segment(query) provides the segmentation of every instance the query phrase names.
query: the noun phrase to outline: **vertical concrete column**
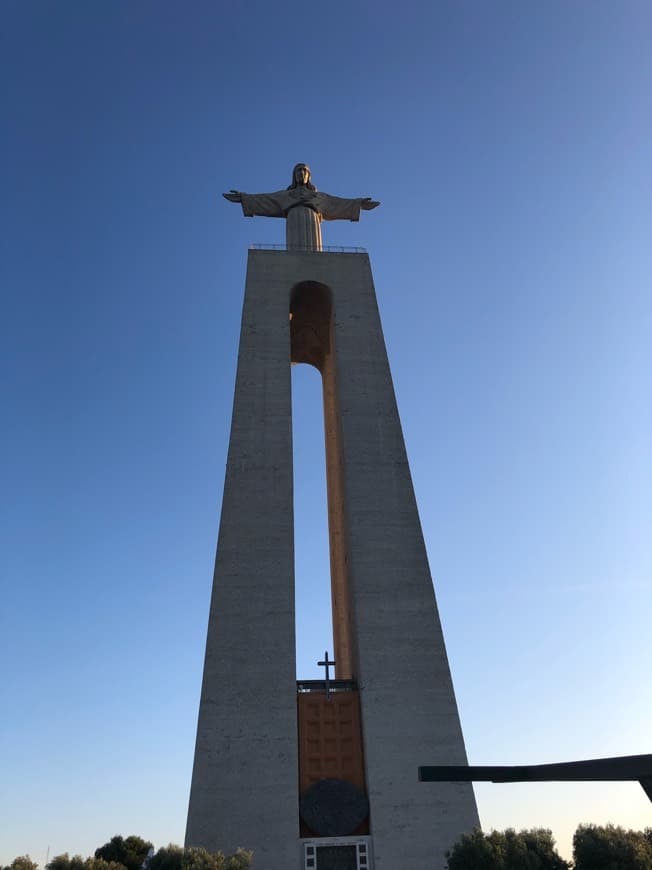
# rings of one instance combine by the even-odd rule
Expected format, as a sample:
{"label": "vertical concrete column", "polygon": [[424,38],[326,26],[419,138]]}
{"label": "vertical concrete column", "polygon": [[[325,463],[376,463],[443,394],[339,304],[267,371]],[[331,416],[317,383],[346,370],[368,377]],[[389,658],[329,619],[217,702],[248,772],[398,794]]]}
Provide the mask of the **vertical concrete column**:
{"label": "vertical concrete column", "polygon": [[229,852],[239,846],[255,849],[255,867],[261,870],[286,870],[297,865],[298,817],[298,769],[296,703],[291,402],[288,282],[276,280],[265,267],[266,259],[251,252],[248,263],[232,422],[213,587],[186,837],[186,844]]}
{"label": "vertical concrete column", "polygon": [[[334,343],[331,336],[330,348],[322,369],[325,443],[327,479],[329,534],[333,638],[336,666],[336,678],[341,679],[354,679],[357,669],[356,640],[351,611],[351,598],[348,577],[348,536],[344,497],[343,457]],[[331,316],[331,331],[335,319]]]}
{"label": "vertical concrete column", "polygon": [[357,659],[355,666],[360,692],[372,839],[376,870],[394,870],[399,867],[427,870],[445,866],[444,854],[459,835],[479,824],[472,785],[440,783],[433,789],[417,782],[417,767],[429,758],[434,763],[465,764],[466,754],[395,397],[368,258],[360,255],[333,274],[334,330],[344,498],[347,533],[348,585]]}

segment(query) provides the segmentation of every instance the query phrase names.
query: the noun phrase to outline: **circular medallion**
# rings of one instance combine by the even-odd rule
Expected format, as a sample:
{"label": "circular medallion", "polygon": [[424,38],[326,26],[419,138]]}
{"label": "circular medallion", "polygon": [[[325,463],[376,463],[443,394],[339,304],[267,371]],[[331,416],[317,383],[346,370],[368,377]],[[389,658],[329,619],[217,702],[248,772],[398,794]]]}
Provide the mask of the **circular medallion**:
{"label": "circular medallion", "polygon": [[300,816],[311,830],[323,836],[345,836],[350,834],[368,817],[369,807],[366,795],[354,785],[343,780],[333,779],[323,779],[309,787],[302,795],[300,801]]}

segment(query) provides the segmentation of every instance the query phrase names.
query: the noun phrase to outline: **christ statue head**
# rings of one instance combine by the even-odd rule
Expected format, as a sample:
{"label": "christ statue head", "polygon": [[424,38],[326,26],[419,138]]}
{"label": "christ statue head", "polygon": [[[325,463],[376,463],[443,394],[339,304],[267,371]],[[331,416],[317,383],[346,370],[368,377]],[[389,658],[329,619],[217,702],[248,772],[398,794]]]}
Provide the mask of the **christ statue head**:
{"label": "christ statue head", "polygon": [[303,163],[297,163],[293,169],[292,176],[292,184],[287,188],[288,190],[304,186],[311,190],[316,190],[316,189],[310,180],[311,174],[309,167]]}

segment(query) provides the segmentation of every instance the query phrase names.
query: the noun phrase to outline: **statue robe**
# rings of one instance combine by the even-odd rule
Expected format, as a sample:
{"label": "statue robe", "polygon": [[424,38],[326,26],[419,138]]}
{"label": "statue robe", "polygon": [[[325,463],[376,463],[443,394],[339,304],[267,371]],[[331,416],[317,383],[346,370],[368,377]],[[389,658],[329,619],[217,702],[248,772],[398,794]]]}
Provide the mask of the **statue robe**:
{"label": "statue robe", "polygon": [[286,243],[288,250],[305,250],[322,251],[321,220],[343,220],[359,221],[361,198],[349,199],[330,195],[298,186],[298,187],[267,194],[241,194],[241,199],[243,214],[248,217],[258,216],[286,218]]}

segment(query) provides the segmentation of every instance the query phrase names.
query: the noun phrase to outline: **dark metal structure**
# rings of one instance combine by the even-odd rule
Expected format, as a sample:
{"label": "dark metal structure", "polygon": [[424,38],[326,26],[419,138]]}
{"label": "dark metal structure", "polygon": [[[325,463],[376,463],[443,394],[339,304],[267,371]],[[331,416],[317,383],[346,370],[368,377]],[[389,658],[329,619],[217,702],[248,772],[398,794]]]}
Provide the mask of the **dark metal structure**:
{"label": "dark metal structure", "polygon": [[419,782],[469,782],[488,781],[496,783],[556,781],[638,781],[652,802],[652,754],[648,754],[549,764],[513,766],[419,766],[418,771]]}

